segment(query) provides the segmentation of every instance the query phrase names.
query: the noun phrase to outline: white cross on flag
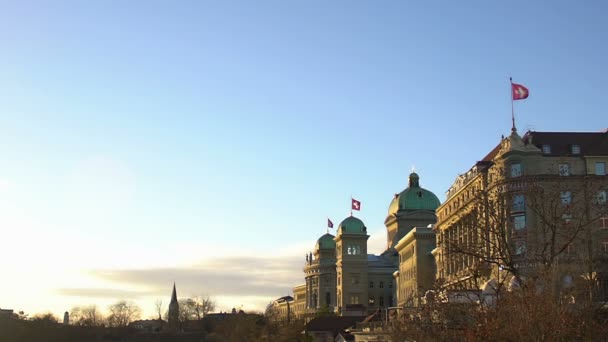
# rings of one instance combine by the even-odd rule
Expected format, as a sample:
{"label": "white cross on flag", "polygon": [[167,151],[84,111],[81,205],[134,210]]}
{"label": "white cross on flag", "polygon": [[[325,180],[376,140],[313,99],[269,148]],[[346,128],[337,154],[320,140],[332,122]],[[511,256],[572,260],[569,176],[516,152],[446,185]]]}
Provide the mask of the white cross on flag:
{"label": "white cross on flag", "polygon": [[357,200],[353,198],[351,198],[352,202],[352,204],[351,208],[354,210],[360,211],[361,205],[360,201]]}
{"label": "white cross on flag", "polygon": [[513,83],[512,84],[512,99],[515,100],[520,100],[525,99],[527,98],[529,94],[529,90],[524,86],[519,84]]}

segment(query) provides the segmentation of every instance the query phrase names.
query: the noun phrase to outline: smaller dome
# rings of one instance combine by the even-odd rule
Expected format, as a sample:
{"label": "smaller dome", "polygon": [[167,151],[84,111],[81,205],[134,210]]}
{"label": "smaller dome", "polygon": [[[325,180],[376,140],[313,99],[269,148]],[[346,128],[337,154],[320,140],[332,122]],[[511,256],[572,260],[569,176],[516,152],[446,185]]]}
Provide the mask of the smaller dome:
{"label": "smaller dome", "polygon": [[366,235],[366,228],[363,222],[359,219],[353,216],[349,216],[341,222],[338,228],[338,235],[345,234],[361,234]]}
{"label": "smaller dome", "polygon": [[334,249],[336,248],[336,244],[334,240],[334,236],[328,233],[326,233],[317,240],[316,248],[317,250],[322,249]]}

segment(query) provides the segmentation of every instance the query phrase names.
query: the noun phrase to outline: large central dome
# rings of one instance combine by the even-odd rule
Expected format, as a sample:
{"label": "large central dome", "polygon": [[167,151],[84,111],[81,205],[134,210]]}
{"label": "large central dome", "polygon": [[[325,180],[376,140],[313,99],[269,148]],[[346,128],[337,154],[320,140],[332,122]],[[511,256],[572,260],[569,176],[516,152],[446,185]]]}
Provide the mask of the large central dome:
{"label": "large central dome", "polygon": [[396,194],[389,207],[389,216],[395,214],[399,211],[403,210],[407,211],[422,210],[426,210],[435,211],[440,206],[440,202],[435,194],[419,186],[419,177],[416,173],[412,172],[409,177],[409,187],[404,190],[400,193]]}

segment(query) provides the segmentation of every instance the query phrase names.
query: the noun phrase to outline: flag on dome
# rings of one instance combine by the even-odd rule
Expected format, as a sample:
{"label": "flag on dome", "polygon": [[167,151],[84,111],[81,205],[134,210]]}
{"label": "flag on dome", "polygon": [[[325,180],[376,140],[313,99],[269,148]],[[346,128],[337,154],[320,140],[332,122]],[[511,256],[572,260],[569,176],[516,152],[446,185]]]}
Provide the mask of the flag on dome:
{"label": "flag on dome", "polygon": [[329,228],[333,228],[334,226],[332,221],[328,218],[327,220],[327,224]]}
{"label": "flag on dome", "polygon": [[352,202],[351,208],[354,210],[360,211],[361,206],[361,202],[353,198],[351,198]]}
{"label": "flag on dome", "polygon": [[515,100],[520,100],[525,99],[527,98],[529,94],[529,90],[524,86],[520,84],[512,83],[512,99]]}

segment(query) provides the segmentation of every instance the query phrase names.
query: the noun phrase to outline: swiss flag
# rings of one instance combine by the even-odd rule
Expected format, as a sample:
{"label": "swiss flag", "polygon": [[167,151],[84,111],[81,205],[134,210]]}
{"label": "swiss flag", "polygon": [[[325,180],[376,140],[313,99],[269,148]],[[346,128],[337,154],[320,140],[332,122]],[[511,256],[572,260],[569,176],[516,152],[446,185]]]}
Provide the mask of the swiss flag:
{"label": "swiss flag", "polygon": [[351,198],[352,202],[351,208],[354,210],[360,211],[361,206],[361,202],[353,198]]}
{"label": "swiss flag", "polygon": [[513,83],[512,84],[512,99],[515,100],[520,100],[525,99],[527,98],[529,94],[529,90],[524,86],[519,84]]}
{"label": "swiss flag", "polygon": [[333,222],[329,219],[327,219],[327,224],[329,228],[333,228],[334,227]]}

